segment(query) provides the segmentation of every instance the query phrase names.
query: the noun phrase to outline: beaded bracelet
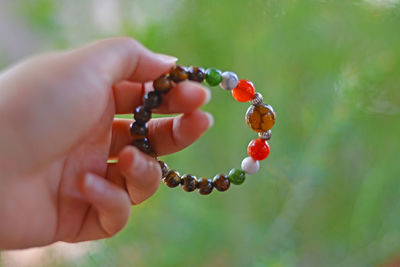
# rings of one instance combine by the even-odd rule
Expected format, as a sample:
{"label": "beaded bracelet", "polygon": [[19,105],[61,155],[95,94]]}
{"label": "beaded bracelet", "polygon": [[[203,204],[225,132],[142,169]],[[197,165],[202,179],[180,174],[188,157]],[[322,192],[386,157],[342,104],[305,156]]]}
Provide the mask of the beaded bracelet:
{"label": "beaded bracelet", "polygon": [[143,105],[137,107],[134,111],[134,117],[135,121],[130,125],[130,131],[131,135],[134,139],[132,144],[141,150],[157,159],[156,153],[152,151],[151,146],[147,137],[148,131],[148,127],[147,123],[151,118],[151,110],[161,105],[163,95],[167,94],[176,84],[187,79],[200,83],[204,80],[211,86],[215,86],[219,84],[223,89],[231,91],[234,98],[240,102],[250,102],[251,106],[248,109],[245,116],[247,125],[253,130],[258,133],[258,138],[252,140],[249,144],[247,150],[249,156],[243,159],[241,164],[241,168],[235,168],[230,171],[228,175],[219,174],[215,176],[213,180],[206,178],[197,179],[195,176],[188,174],[181,176],[177,171],[169,169],[166,163],[159,161],[162,171],[162,177],[165,184],[169,187],[174,187],[181,185],[184,191],[190,192],[198,189],[200,194],[205,195],[210,194],[215,187],[218,191],[225,191],[229,188],[231,183],[238,185],[244,182],[246,174],[255,174],[259,169],[259,161],[266,159],[270,151],[270,147],[267,141],[271,138],[271,129],[275,122],[275,112],[271,106],[263,103],[263,98],[261,94],[255,91],[253,83],[245,79],[239,80],[235,73],[228,71],[221,73],[219,69],[211,68],[205,70],[199,67],[193,67],[187,68],[183,66],[176,65],[171,69],[169,73],[161,76],[153,82],[154,91],[150,91],[145,94],[143,98]]}

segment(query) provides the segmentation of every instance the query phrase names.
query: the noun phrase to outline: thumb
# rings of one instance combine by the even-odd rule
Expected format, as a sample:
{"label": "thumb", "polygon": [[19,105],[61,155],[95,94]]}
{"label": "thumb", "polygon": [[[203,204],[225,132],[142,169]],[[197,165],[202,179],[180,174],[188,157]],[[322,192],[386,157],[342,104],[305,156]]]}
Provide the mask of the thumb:
{"label": "thumb", "polygon": [[90,204],[92,204],[97,212],[98,220],[94,220],[100,224],[99,227],[109,236],[113,235],[124,227],[129,218],[131,204],[128,196],[125,191],[101,177],[92,173],[87,173],[83,178],[81,186],[81,192]]}
{"label": "thumb", "polygon": [[126,146],[120,153],[118,159],[118,168],[125,179],[127,188],[131,199],[134,204],[139,204],[154,194],[160,185],[161,177],[161,169],[159,163],[153,158],[140,151],[135,147],[131,146]]}

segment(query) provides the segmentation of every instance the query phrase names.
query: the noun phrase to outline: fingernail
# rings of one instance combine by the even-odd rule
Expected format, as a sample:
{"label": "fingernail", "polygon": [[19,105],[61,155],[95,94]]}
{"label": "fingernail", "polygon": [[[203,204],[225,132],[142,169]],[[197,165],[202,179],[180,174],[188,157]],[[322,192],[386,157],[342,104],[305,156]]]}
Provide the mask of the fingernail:
{"label": "fingernail", "polygon": [[156,56],[162,60],[165,61],[170,62],[172,63],[177,61],[179,59],[177,58],[176,57],[164,54],[156,53]]}
{"label": "fingernail", "polygon": [[88,173],[85,176],[84,185],[86,188],[90,188],[95,190],[96,192],[100,193],[104,192],[104,184],[99,181],[98,180],[98,179],[94,174]]}
{"label": "fingernail", "polygon": [[204,113],[206,114],[208,118],[209,124],[208,128],[211,128],[214,124],[214,118],[211,113],[207,112]]}
{"label": "fingernail", "polygon": [[131,167],[133,172],[140,173],[145,173],[146,171],[148,166],[147,161],[141,154],[139,150],[135,149],[134,151],[133,160]]}
{"label": "fingernail", "polygon": [[208,102],[210,101],[212,96],[211,94],[211,90],[210,90],[207,88],[205,88],[203,87],[206,93],[206,98],[204,104],[210,103]]}

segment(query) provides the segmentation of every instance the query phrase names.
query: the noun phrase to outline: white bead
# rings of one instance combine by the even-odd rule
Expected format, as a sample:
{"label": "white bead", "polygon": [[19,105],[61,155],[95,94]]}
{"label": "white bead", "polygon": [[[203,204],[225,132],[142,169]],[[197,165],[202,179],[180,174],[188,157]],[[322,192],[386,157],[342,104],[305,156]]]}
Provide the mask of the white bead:
{"label": "white bead", "polygon": [[250,157],[245,157],[247,158],[244,158],[241,164],[241,168],[245,173],[250,174],[255,174],[259,169],[259,161],[257,161]]}
{"label": "white bead", "polygon": [[234,89],[237,85],[239,80],[238,79],[237,75],[235,73],[228,71],[222,73],[222,80],[220,84],[221,87],[226,90],[230,90]]}

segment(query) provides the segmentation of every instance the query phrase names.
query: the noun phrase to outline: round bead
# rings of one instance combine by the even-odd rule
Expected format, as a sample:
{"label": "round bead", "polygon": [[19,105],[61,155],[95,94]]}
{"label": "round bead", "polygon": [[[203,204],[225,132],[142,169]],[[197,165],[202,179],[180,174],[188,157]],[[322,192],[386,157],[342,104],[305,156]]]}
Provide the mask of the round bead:
{"label": "round bead", "polygon": [[222,80],[220,84],[221,88],[225,89],[226,90],[230,90],[234,89],[237,85],[239,80],[238,81],[238,77],[235,73],[228,71],[222,73]]}
{"label": "round bead", "polygon": [[134,117],[135,121],[136,121],[143,124],[149,121],[150,120],[152,115],[150,110],[146,109],[144,106],[139,106],[135,109],[134,113]]}
{"label": "round bead", "polygon": [[230,181],[227,176],[222,174],[219,174],[215,176],[213,180],[214,187],[219,191],[226,191],[230,186]]}
{"label": "round bead", "polygon": [[248,148],[248,152],[249,156],[256,160],[260,161],[266,159],[268,156],[270,152],[270,148],[268,143],[266,140],[259,138],[255,139],[254,139],[249,143]]}
{"label": "round bead", "polygon": [[169,73],[170,75],[170,79],[177,83],[185,80],[188,79],[189,76],[188,71],[184,66],[176,65],[171,69]]}
{"label": "round bead", "polygon": [[170,79],[165,75],[158,78],[159,79],[154,80],[153,85],[155,91],[159,91],[158,92],[163,94],[168,93],[168,91],[172,88],[172,84]]}
{"label": "round bead", "polygon": [[241,169],[247,174],[255,174],[259,169],[259,161],[255,160],[251,157],[247,157],[242,161],[241,165]]}
{"label": "round bead", "polygon": [[258,134],[259,138],[266,140],[270,140],[272,136],[272,132],[273,131],[269,130],[265,132],[259,132]]}
{"label": "round bead", "polygon": [[205,77],[205,73],[204,69],[196,66],[194,66],[189,68],[189,80],[195,81],[200,83],[203,82],[203,81]]}
{"label": "round bead", "polygon": [[139,123],[136,121],[130,124],[130,132],[132,136],[138,136],[136,135],[142,136],[146,136],[148,133],[148,125]]}
{"label": "round bead", "polygon": [[198,184],[197,180],[195,176],[188,174],[184,174],[186,175],[182,176],[181,184],[184,191],[185,190],[187,192],[191,192],[195,190],[197,188]]}
{"label": "round bead", "polygon": [[207,83],[211,86],[215,86],[219,84],[222,80],[222,78],[221,71],[215,68],[208,68],[206,72],[206,79]]}
{"label": "round bead", "polygon": [[150,91],[145,94],[143,98],[143,104],[146,109],[152,109],[157,107],[160,106],[162,99],[160,93],[156,91]]}
{"label": "round bead", "polygon": [[175,187],[179,185],[180,185],[181,181],[180,175],[179,172],[178,172],[174,170],[169,170],[167,174],[164,179],[164,183],[169,187]]}
{"label": "round bead", "polygon": [[168,174],[169,168],[168,170],[168,165],[163,161],[159,160],[161,161],[158,161],[160,165],[162,173],[162,178],[163,178]]}
{"label": "round bead", "polygon": [[228,175],[228,180],[229,178],[230,182],[236,185],[239,185],[243,183],[245,179],[245,172],[243,170],[234,168],[234,169],[231,170]]}
{"label": "round bead", "polygon": [[240,79],[236,87],[232,90],[232,94],[235,99],[240,102],[245,102],[249,101],[254,98],[253,97],[255,93],[255,89],[253,83],[247,80],[243,79],[241,81]]}
{"label": "round bead", "polygon": [[147,154],[151,152],[149,140],[147,138],[144,138],[140,139],[136,139],[132,141],[132,145],[136,147],[143,152]]}
{"label": "round bead", "polygon": [[250,100],[250,103],[253,105],[261,105],[263,102],[263,97],[260,93],[256,92],[254,95],[252,100]]}
{"label": "round bead", "polygon": [[211,180],[206,178],[201,178],[198,182],[199,193],[203,195],[206,195],[211,193],[213,189],[213,184]]}
{"label": "round bead", "polygon": [[273,109],[270,105],[265,104],[261,104],[261,105],[254,106],[256,105],[251,105],[248,109],[246,113],[246,122],[249,127],[253,130],[257,132],[266,132],[272,128],[275,122],[276,117],[275,113]]}

